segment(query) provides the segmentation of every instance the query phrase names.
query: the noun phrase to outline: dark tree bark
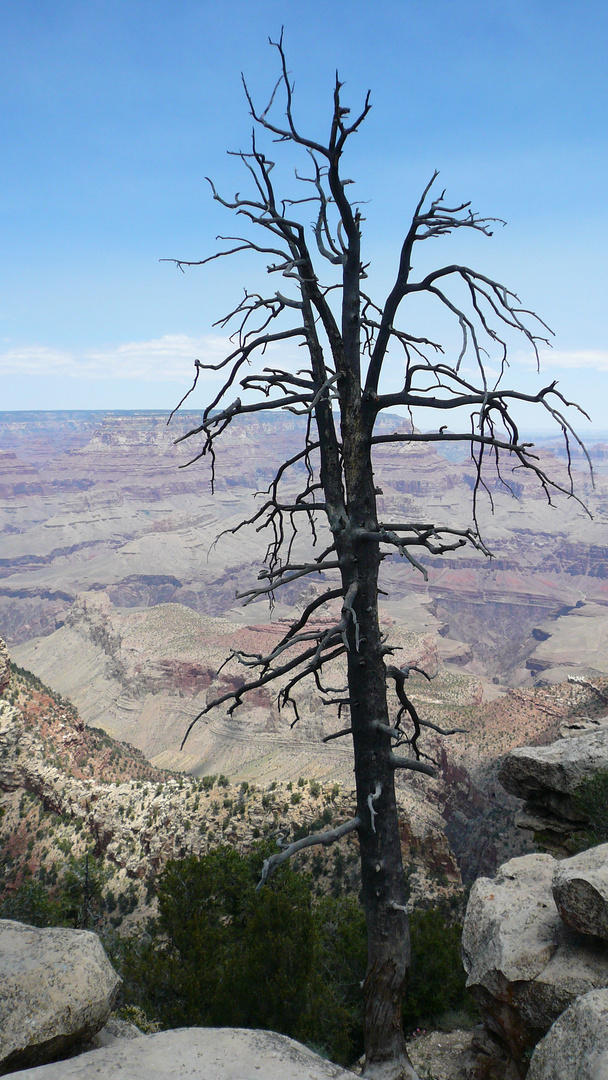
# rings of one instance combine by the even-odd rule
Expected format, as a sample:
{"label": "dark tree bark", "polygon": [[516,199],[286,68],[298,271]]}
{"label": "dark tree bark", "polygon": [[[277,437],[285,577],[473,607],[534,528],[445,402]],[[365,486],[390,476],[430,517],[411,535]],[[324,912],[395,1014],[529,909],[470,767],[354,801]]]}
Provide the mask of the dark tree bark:
{"label": "dark tree bark", "polygon": [[[267,409],[288,409],[308,417],[303,449],[281,465],[260,506],[245,524],[268,528],[271,538],[259,587],[241,595],[246,603],[307,575],[322,573],[327,590],[310,604],[268,656],[233,653],[254,674],[243,687],[215,698],[187,729],[224,703],[232,714],[248,691],[279,680],[279,705],[292,707],[297,722],[297,689],[301,680],[315,678],[321,698],[350,712],[350,724],[341,734],[352,738],[357,796],[356,817],[338,830],[300,842],[268,860],[264,874],[307,843],[329,843],[355,828],[359,835],[363,906],[368,930],[368,969],[364,988],[366,1076],[389,1080],[416,1075],[408,1059],[401,1023],[401,1006],[409,962],[409,938],[394,779],[397,767],[434,775],[434,765],[418,744],[424,727],[441,730],[419,717],[404,688],[409,671],[385,663],[392,650],[381,636],[378,611],[378,576],[382,558],[395,550],[426,574],[414,550],[437,556],[468,544],[488,555],[478,528],[477,509],[487,463],[502,478],[515,467],[532,471],[550,499],[552,490],[564,490],[544,472],[530,444],[522,442],[510,409],[514,401],[534,402],[553,416],[567,441],[576,437],[564,413],[568,403],[553,383],[532,396],[505,387],[485,372],[486,355],[505,372],[508,334],[521,334],[535,352],[551,331],[503,285],[465,266],[451,264],[412,281],[412,252],[416,243],[464,228],[491,235],[492,219],[480,219],[465,203],[449,208],[443,194],[430,198],[435,175],[422,193],[403,243],[393,288],[384,303],[376,304],[362,288],[366,276],[361,261],[361,213],[347,197],[340,164],[347,140],[359,129],[370,108],[368,96],[360,114],[349,123],[337,78],[327,144],[303,137],[297,129],[292,109],[292,91],[281,40],[277,44],[281,73],[267,109],[259,112],[244,87],[255,127],[251,149],[238,155],[251,176],[253,194],[226,200],[212,187],[214,198],[248,222],[252,236],[230,237],[227,249],[197,263],[175,260],[181,269],[245,250],[270,258],[269,273],[282,275],[285,289],[265,296],[246,292],[243,300],[219,325],[236,327],[233,350],[214,370],[226,371],[224,386],[205,410],[201,425],[181,438],[202,437],[202,445],[192,460],[210,457],[213,483],[217,440],[234,418]],[[471,527],[441,527],[431,523],[378,521],[372,449],[383,442],[467,441],[476,471]],[[453,358],[437,342],[413,336],[395,324],[404,299],[423,292],[449,311],[461,328],[462,348]],[[277,200],[271,177],[273,165],[257,145],[260,130],[306,154],[309,174],[295,174],[305,190],[301,198]],[[304,344],[308,361],[295,372],[271,366],[243,376],[243,366],[270,344],[292,339]],[[418,407],[437,411],[439,429],[426,433],[404,428],[393,434],[373,434],[380,411],[404,406],[413,418]],[[317,521],[324,520],[332,536],[329,545],[306,563],[291,562],[291,542],[304,519],[318,547]],[[403,389],[398,393],[382,393],[381,377],[390,346],[403,356]],[[345,667],[345,688],[337,694],[323,684],[324,665],[340,656]],[[297,495],[283,493],[292,467],[304,462],[307,479]],[[317,622],[324,605],[342,597],[342,615],[330,628]],[[393,680],[401,708],[391,719],[387,702],[387,680]],[[297,211],[309,212],[315,208],[311,247]],[[468,415],[464,431],[445,431],[446,416],[454,423],[464,409]],[[275,99],[280,92],[286,100],[283,124],[273,122]],[[468,310],[447,291],[452,282],[465,288]],[[464,375],[462,358],[472,361],[478,376]],[[242,395],[225,405],[237,383]],[[193,390],[205,365],[197,361]],[[405,744],[406,757],[394,752]]]}

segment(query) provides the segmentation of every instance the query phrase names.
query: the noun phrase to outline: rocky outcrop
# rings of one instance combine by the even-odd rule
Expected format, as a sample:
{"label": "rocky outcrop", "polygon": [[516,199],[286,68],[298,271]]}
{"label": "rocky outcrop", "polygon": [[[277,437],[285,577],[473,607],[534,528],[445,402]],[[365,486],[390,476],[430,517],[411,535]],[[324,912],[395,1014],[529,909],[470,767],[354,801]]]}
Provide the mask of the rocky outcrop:
{"label": "rocky outcrop", "polygon": [[97,936],[87,931],[56,928],[40,929],[10,920],[0,920],[0,1074],[64,1057],[72,1046],[93,1035],[105,1025],[118,993],[120,979],[113,969]]}
{"label": "rocky outcrop", "polygon": [[582,934],[595,935],[608,942],[608,844],[604,844],[589,849],[559,863],[554,873],[552,885],[553,896],[562,921],[572,929]]}
{"label": "rocky outcrop", "polygon": [[560,854],[569,854],[566,844],[569,837],[583,829],[586,822],[575,803],[574,794],[579,785],[598,771],[608,768],[608,725],[572,737],[560,739],[548,746],[528,746],[515,749],[507,753],[499,772],[499,780],[507,792],[524,799],[525,804],[517,822],[520,826],[541,834],[543,845]]}
{"label": "rocky outcrop", "polygon": [[495,879],[479,878],[471,891],[462,937],[463,957],[468,986],[480,1007],[485,1029],[496,1049],[496,1058],[501,1060],[502,1076],[511,1080],[525,1076],[527,1056],[554,1022],[578,996],[608,985],[608,948],[604,942],[575,933],[563,924],[552,895],[553,877],[559,864],[550,855],[534,854],[511,860],[500,869]]}
{"label": "rocky outcrop", "polygon": [[322,1058],[296,1041],[274,1032],[228,1028],[186,1028],[149,1035],[90,1052],[60,1063],[25,1070],[14,1075],[21,1080],[93,1080],[114,1080],[117,1076],[171,1080],[175,1077],[198,1076],[210,1080],[240,1080],[244,1077],[260,1076],[260,1080],[353,1080],[353,1073]]}
{"label": "rocky outcrop", "polygon": [[536,1048],[532,1056],[527,1080],[605,1080],[608,1076],[608,989],[599,989],[579,997],[552,1026],[549,1032]]}
{"label": "rocky outcrop", "polygon": [[0,637],[0,695],[5,691],[9,684],[10,680],[10,657],[4,641]]}

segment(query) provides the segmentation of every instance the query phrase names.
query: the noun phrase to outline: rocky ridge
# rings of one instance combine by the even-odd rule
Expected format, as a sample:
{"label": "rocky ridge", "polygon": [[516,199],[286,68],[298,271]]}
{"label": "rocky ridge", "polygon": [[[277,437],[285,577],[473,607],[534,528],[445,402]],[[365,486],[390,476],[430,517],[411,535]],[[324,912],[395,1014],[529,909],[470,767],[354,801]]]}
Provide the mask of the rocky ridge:
{"label": "rocky ridge", "polygon": [[[214,697],[239,687],[245,677],[239,661],[225,662],[232,652],[267,652],[286,631],[290,622],[278,614],[273,620],[246,625],[231,618],[205,617],[180,604],[161,604],[143,609],[118,608],[104,592],[80,594],[61,627],[56,632],[13,649],[16,661],[70,698],[88,724],[103,726],[108,733],[137,745],[155,764],[194,772],[207,771],[235,772],[248,780],[264,779],[264,760],[272,756],[276,770],[271,779],[297,776],[315,758],[315,776],[346,780],[352,769],[349,752],[340,742],[319,746],[323,737],[341,726],[335,710],[322,705],[312,677],[302,683],[297,696],[300,719],[294,727],[292,709],[278,711],[276,687],[262,688],[247,697],[232,718],[226,718],[226,707],[215,711],[194,729],[183,752],[179,748],[190,721]],[[405,629],[386,613],[382,622],[398,650],[401,662],[417,665],[433,678],[432,691],[426,690],[421,676],[412,676],[412,690],[424,706],[474,704],[484,697],[479,678],[440,666],[438,636],[429,631],[422,616],[413,629]],[[340,664],[334,663],[330,675],[338,682],[344,677]]]}
{"label": "rocky ridge", "polygon": [[[272,702],[258,700],[230,719],[221,714],[196,730],[183,755],[158,750],[159,725],[135,723],[133,717],[160,718],[177,743],[191,718],[213,687],[207,686],[214,657],[218,664],[228,641],[238,639],[248,647],[270,628],[236,628],[230,620],[206,620],[187,609],[177,609],[171,605],[136,611],[117,612],[102,596],[82,606],[90,615],[87,632],[97,637],[94,655],[98,666],[123,664],[123,678],[130,678],[131,708],[121,713],[128,719],[116,732],[131,745],[137,741],[149,755],[156,748],[154,768],[141,756],[129,764],[137,781],[164,782],[161,764],[193,769],[192,777],[181,777],[182,791],[198,782],[206,774],[226,774],[233,789],[227,796],[238,806],[242,784],[258,791],[258,801],[273,785],[286,793],[282,805],[291,803],[288,787],[302,777],[330,790],[337,781],[345,792],[352,788],[352,761],[344,740],[322,745],[321,738],[333,724],[312,696],[302,704],[302,723],[291,730],[291,716],[278,715]],[[494,702],[475,704],[478,682],[469,675],[453,673],[437,667],[438,676],[430,685],[420,677],[413,677],[410,691],[417,706],[435,723],[465,727],[466,732],[430,746],[440,765],[440,780],[398,777],[399,798],[415,833],[446,831],[466,881],[491,872],[504,859],[528,850],[521,833],[510,824],[519,805],[498,784],[496,758],[528,738],[553,739],[562,723],[598,705],[595,693],[578,684],[511,692]],[[100,835],[124,836],[118,843],[123,862],[133,843],[140,852],[139,834],[145,835],[150,823],[140,817],[138,798],[124,793],[122,817],[116,806],[110,828],[99,809],[106,799],[82,789],[71,799],[75,806],[88,801]],[[404,636],[404,655],[421,659],[430,671],[438,663],[431,635]],[[79,672],[78,651],[70,637],[59,665],[71,677]],[[86,757],[86,739],[104,736],[81,724],[82,730],[72,734],[76,756]],[[179,832],[175,850],[189,846],[201,822],[184,813],[184,820],[192,821],[187,835]],[[90,666],[84,670],[83,687],[91,686],[94,706],[100,675]],[[210,654],[206,654],[194,636],[206,628]],[[88,769],[99,756],[99,746],[78,778],[91,780]],[[151,647],[155,639],[164,641],[164,658]],[[143,683],[145,690],[138,704],[132,687]],[[218,843],[226,831],[213,826],[211,833]],[[130,836],[130,814],[137,813],[137,827]],[[105,775],[128,781],[128,771]],[[313,820],[320,808],[312,803],[307,812]],[[19,758],[37,761],[37,753],[28,752]],[[73,772],[78,762],[74,758],[64,766]],[[112,715],[105,718],[105,727],[113,727]],[[102,723],[99,711],[88,718]],[[66,780],[55,779],[52,791]],[[47,766],[55,753],[47,752]]]}
{"label": "rocky ridge", "polygon": [[[9,694],[15,704],[0,699],[0,837],[4,842],[2,893],[8,894],[22,883],[24,873],[38,878],[52,873],[60,851],[78,857],[91,850],[110,873],[112,890],[119,896],[126,893],[133,897],[133,906],[146,900],[147,886],[169,859],[204,853],[222,842],[247,851],[258,838],[284,838],[306,827],[328,827],[352,816],[353,792],[337,783],[327,785],[302,777],[296,783],[274,781],[264,786],[228,780],[225,776],[190,777],[155,769],[133,748],[116,742],[101,731],[86,728],[71,706],[56,700],[47,689],[36,689],[23,674],[15,674]],[[461,886],[459,871],[446,839],[438,809],[403,790],[400,799],[403,854],[410,869],[413,898],[440,896]],[[322,887],[330,889],[333,878],[348,888],[357,890],[357,853],[353,837],[346,838],[313,865]],[[313,855],[299,858],[312,867]]]}

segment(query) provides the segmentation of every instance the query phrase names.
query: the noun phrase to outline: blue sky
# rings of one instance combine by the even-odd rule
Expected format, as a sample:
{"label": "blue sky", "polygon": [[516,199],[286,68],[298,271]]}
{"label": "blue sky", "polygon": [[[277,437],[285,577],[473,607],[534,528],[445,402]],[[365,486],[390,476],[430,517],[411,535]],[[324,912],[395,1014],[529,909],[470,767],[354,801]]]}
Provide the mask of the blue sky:
{"label": "blue sky", "polygon": [[[266,41],[284,25],[286,47],[296,86],[296,113],[307,132],[322,137],[327,127],[335,68],[354,107],[371,88],[373,109],[350,151],[347,167],[367,205],[364,241],[378,298],[389,286],[399,244],[416,198],[435,167],[451,199],[471,199],[476,211],[508,220],[492,239],[459,236],[435,250],[441,262],[466,261],[514,288],[556,332],[554,353],[543,358],[544,378],[559,378],[563,390],[591,410],[594,431],[608,430],[608,339],[606,315],[608,6],[603,2],[548,0],[323,0],[233,0],[231,5],[205,0],[4,0],[0,4],[0,52],[2,168],[0,175],[0,408],[166,408],[174,404],[189,381],[193,358],[219,357],[225,343],[212,322],[238,299],[241,288],[259,279],[248,260],[180,273],[162,257],[201,258],[215,249],[215,234],[234,232],[234,221],[211,201],[204,177],[210,174],[228,194],[244,186],[238,163],[225,152],[247,146],[250,124],[239,78],[243,69],[258,101],[265,98],[275,79],[276,59]],[[512,378],[527,389],[540,385],[526,356],[516,352]]]}

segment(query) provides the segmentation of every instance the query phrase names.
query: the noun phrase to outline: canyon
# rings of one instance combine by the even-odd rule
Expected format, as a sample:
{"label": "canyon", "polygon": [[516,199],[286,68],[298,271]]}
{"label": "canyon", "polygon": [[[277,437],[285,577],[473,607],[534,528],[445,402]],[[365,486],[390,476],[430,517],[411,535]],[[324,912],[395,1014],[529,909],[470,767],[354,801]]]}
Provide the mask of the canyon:
{"label": "canyon", "polygon": [[[280,708],[273,688],[260,688],[231,716],[217,707],[184,737],[193,719],[214,696],[243,685],[243,670],[235,654],[267,652],[324,584],[299,581],[278,593],[273,608],[261,600],[244,606],[236,595],[255,586],[269,538],[236,526],[252,513],[280,463],[294,453],[303,432],[300,417],[263,415],[227,430],[212,493],[206,460],[184,467],[202,448],[174,441],[200,419],[194,412],[179,416],[168,428],[166,413],[0,414],[0,628],[16,666],[0,706],[0,833],[4,902],[32,882],[45,886],[92,854],[102,868],[114,914],[99,916],[122,934],[138,930],[149,915],[154,882],[167,861],[227,843],[245,851],[261,838],[279,841],[351,816],[354,796],[351,752],[345,740],[322,741],[345,725],[336,710],[320,703],[313,684],[300,687],[297,712]],[[489,483],[492,504],[482,500],[478,514],[492,560],[470,550],[423,560],[428,578],[399,558],[387,557],[382,568],[381,623],[399,664],[422,669],[410,673],[408,693],[422,716],[436,725],[461,729],[447,738],[433,732],[424,747],[438,765],[438,777],[397,776],[401,842],[411,905],[462,904],[463,887],[533,850],[530,813],[500,784],[500,760],[519,746],[543,747],[573,729],[597,725],[608,691],[608,455],[603,444],[590,445],[595,485],[578,453],[571,462],[579,499],[557,498],[552,506],[531,479],[517,472]],[[467,528],[475,469],[464,456],[418,445],[378,448],[375,464],[383,518],[425,520]],[[301,859],[323,891],[358,891],[357,856],[351,836],[329,852]],[[558,441],[540,440],[542,467],[568,485],[568,465]],[[298,559],[308,552],[308,537],[295,535],[292,554]],[[332,686],[342,682],[338,661],[326,674]],[[397,415],[384,421],[389,432],[407,423]]]}
{"label": "canyon", "polygon": [[[197,413],[178,413],[169,426],[167,413],[0,413],[0,629],[16,662],[75,703],[83,720],[136,747],[156,766],[202,775],[217,771],[251,782],[291,781],[301,775],[349,783],[353,764],[342,742],[321,743],[341,725],[336,711],[320,704],[313,685],[304,684],[298,702],[301,719],[277,707],[276,692],[263,687],[230,717],[218,708],[194,728],[184,748],[179,749],[189,724],[211,697],[241,684],[244,670],[235,659],[221,667],[231,652],[263,652],[322,587],[322,581],[296,581],[278,592],[273,609],[262,599],[243,607],[235,595],[255,586],[268,542],[263,530],[235,528],[254,509],[280,463],[298,448],[305,421],[296,415],[259,413],[228,427],[215,467],[215,489],[212,493],[207,458],[185,467],[201,450],[200,441],[175,442],[201,419]],[[537,483],[520,471],[487,479],[491,500],[481,497],[478,516],[491,559],[469,549],[424,562],[429,579],[395,555],[382,563],[382,624],[400,662],[420,666],[433,680],[413,674],[409,684],[413,700],[427,718],[440,723],[505,698],[512,711],[514,693],[561,684],[571,674],[596,678],[608,672],[608,458],[603,444],[590,445],[595,487],[580,452],[571,461],[578,499],[557,496],[552,506]],[[408,518],[469,527],[474,464],[450,445],[447,457],[430,444],[381,444],[374,452],[381,515],[386,519]],[[469,772],[497,752],[501,737],[491,725],[473,737],[457,737],[449,744],[454,763]],[[542,467],[567,487],[568,471],[561,443],[540,440],[538,452]],[[526,742],[542,736],[549,718],[540,710],[533,720],[509,725],[511,734]],[[297,534],[291,551],[295,559],[308,553],[308,536]],[[383,417],[382,431],[403,429],[404,417]]]}
{"label": "canyon", "polygon": [[[141,752],[154,768],[199,776],[224,773],[235,783],[288,784],[302,777],[352,788],[352,761],[345,741],[321,741],[342,725],[336,711],[320,704],[313,685],[304,684],[298,699],[300,719],[277,706],[276,692],[262,687],[231,716],[216,708],[180,746],[190,723],[211,697],[241,684],[244,671],[235,659],[222,666],[232,651],[263,652],[323,584],[295,582],[278,593],[272,611],[263,600],[244,606],[234,595],[255,585],[268,540],[253,529],[234,530],[302,437],[304,419],[290,414],[259,414],[226,430],[212,493],[207,459],[184,468],[202,446],[174,442],[201,418],[194,412],[179,414],[168,427],[166,413],[0,413],[0,626],[15,661],[75,704],[84,723]],[[425,820],[424,802],[435,805],[466,880],[491,871],[502,859],[526,850],[512,824],[515,807],[496,782],[496,758],[515,746],[555,739],[559,725],[581,705],[581,690],[564,684],[568,674],[597,679],[608,673],[608,484],[606,447],[591,444],[595,487],[580,453],[572,461],[577,493],[593,517],[574,498],[559,498],[553,507],[533,479],[518,472],[504,476],[510,487],[489,479],[493,506],[482,499],[478,513],[492,559],[467,550],[425,562],[428,580],[403,560],[389,556],[382,566],[382,626],[401,664],[414,664],[431,676],[431,682],[412,672],[408,690],[421,714],[436,724],[467,728],[464,733],[428,745],[445,777],[437,787],[408,777],[412,819]],[[451,448],[448,457],[432,446],[399,444],[375,449],[381,515],[469,526],[473,463]],[[538,452],[544,468],[568,486],[567,465],[560,442],[541,440]],[[399,430],[407,421],[397,416],[382,419],[385,431]],[[293,553],[296,558],[308,551],[308,537],[296,535]]]}
{"label": "canyon", "polygon": [[[259,620],[245,616],[233,596],[255,581],[268,539],[252,530],[226,534],[253,508],[253,493],[265,490],[278,465],[300,444],[304,421],[290,414],[262,414],[232,424],[226,432],[216,466],[215,494],[211,494],[208,460],[184,467],[200,450],[200,442],[173,444],[200,416],[180,413],[167,427],[167,413],[0,413],[0,619],[10,646],[53,631],[80,592],[104,589],[118,607],[144,607],[163,602],[179,603],[208,616],[229,615],[247,623]],[[556,496],[552,506],[534,479],[518,471],[505,475],[508,488],[489,478],[494,510],[483,498],[480,506],[482,534],[494,556],[491,560],[468,550],[428,562],[429,581],[395,557],[385,560],[386,609],[416,629],[421,604],[444,638],[469,643],[480,672],[522,684],[536,671],[566,662],[566,640],[580,634],[582,611],[593,620],[597,633],[608,610],[608,487],[605,446],[589,446],[595,470],[594,488],[581,455],[574,456],[576,491],[592,517],[573,499]],[[386,518],[397,514],[467,527],[471,520],[472,461],[444,458],[433,445],[396,445],[375,448],[375,469],[383,493],[379,498],[380,514]],[[562,445],[557,441],[539,443],[540,463],[567,485]],[[295,586],[279,597],[278,615],[299,597]],[[399,430],[407,421],[391,416],[382,419],[383,430]],[[548,643],[559,629],[564,639],[554,653]]]}

